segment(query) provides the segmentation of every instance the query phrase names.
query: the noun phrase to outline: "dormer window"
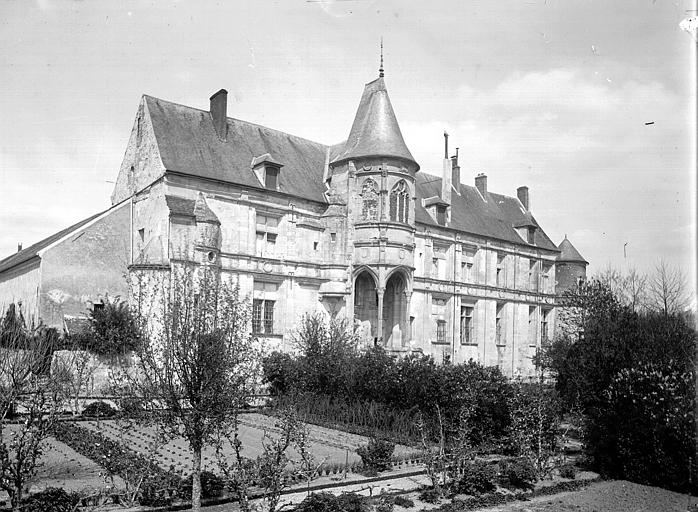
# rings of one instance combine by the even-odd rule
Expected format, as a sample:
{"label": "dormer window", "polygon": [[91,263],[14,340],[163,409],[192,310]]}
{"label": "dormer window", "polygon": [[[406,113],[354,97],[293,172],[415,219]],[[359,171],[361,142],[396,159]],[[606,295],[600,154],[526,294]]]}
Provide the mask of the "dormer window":
{"label": "dormer window", "polygon": [[446,223],[446,206],[441,205],[437,205],[436,210],[436,217],[437,223],[441,225],[445,225]]}
{"label": "dormer window", "polygon": [[422,200],[422,204],[436,222],[438,225],[446,226],[449,220],[450,214],[449,210],[450,204],[444,201],[439,196],[435,196]]}
{"label": "dormer window", "polygon": [[269,190],[279,190],[279,176],[280,170],[283,165],[272,157],[268,152],[263,155],[253,158],[251,165],[253,171],[263,187]]}
{"label": "dormer window", "polygon": [[279,168],[269,165],[265,166],[265,180],[264,184],[266,189],[277,190],[278,188],[278,182]]}
{"label": "dormer window", "polygon": [[527,242],[530,244],[534,244],[536,227],[534,226],[528,226],[527,235]]}

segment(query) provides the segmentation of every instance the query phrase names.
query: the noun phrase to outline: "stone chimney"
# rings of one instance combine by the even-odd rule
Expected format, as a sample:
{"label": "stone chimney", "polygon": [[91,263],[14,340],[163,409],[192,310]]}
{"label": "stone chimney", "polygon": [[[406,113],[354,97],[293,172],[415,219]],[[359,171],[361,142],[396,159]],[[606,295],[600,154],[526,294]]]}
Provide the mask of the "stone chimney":
{"label": "stone chimney", "polygon": [[522,186],[517,189],[517,196],[526,211],[530,211],[529,194],[529,188],[526,186]]}
{"label": "stone chimney", "polygon": [[227,92],[225,89],[221,89],[210,97],[210,113],[214,127],[218,135],[219,139],[225,141],[227,137]]}
{"label": "stone chimney", "polygon": [[483,173],[479,173],[475,179],[475,185],[486,202],[487,200],[487,176]]}
{"label": "stone chimney", "polygon": [[452,179],[452,185],[457,193],[461,182],[460,171],[460,167],[458,163],[458,152],[459,148],[456,148],[456,154],[451,157]]}
{"label": "stone chimney", "polygon": [[452,174],[452,163],[448,156],[448,133],[444,130],[444,150],[445,148],[443,163],[442,188],[441,199],[450,205],[451,203]]}
{"label": "stone chimney", "polygon": [[22,244],[23,243],[19,242],[17,248],[17,252],[21,252],[22,250]]}

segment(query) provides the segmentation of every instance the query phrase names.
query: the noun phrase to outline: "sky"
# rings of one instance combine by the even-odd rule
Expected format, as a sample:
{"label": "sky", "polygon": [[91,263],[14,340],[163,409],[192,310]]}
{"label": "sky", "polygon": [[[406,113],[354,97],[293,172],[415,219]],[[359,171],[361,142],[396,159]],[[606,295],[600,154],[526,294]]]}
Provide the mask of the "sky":
{"label": "sky", "polygon": [[462,1],[350,0],[126,1],[0,0],[0,258],[13,254],[21,241],[24,247],[110,206],[110,197],[142,93],[207,110],[209,96],[222,87],[229,91],[228,115],[332,145],[346,139],[365,83],[377,78],[380,38],[384,40],[385,80],[407,145],[425,173],[440,173],[444,130],[450,133],[450,147],[459,147],[462,181],[472,186],[476,173],[487,173],[489,191],[515,196],[517,186],[529,186],[533,215],[556,244],[566,235],[589,262],[591,275],[609,266],[649,271],[661,259],[686,273],[692,284],[696,279],[695,35],[681,29],[681,21],[698,14],[694,0],[582,0]]}

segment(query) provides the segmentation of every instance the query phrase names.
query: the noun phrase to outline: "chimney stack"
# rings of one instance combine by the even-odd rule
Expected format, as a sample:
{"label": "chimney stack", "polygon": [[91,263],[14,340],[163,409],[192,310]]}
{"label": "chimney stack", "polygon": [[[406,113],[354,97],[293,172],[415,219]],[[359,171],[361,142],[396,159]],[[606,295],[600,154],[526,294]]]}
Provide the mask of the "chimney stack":
{"label": "chimney stack", "polygon": [[529,188],[526,186],[522,186],[517,189],[517,196],[526,211],[530,211],[529,194]]}
{"label": "chimney stack", "polygon": [[457,192],[459,191],[459,187],[461,182],[460,171],[460,167],[458,163],[458,154],[459,148],[456,148],[456,154],[451,157],[452,177],[452,185]]}
{"label": "chimney stack", "polygon": [[487,176],[483,173],[479,173],[475,179],[475,185],[486,202],[487,200]]}
{"label": "chimney stack", "polygon": [[444,131],[444,136],[445,144],[444,148],[445,150],[443,162],[442,187],[441,199],[450,205],[451,203],[452,174],[452,162],[448,155],[448,135],[446,131]]}
{"label": "chimney stack", "polygon": [[21,252],[22,250],[22,244],[23,243],[19,242],[17,248],[17,252]]}
{"label": "chimney stack", "polygon": [[225,89],[221,89],[210,97],[210,113],[214,127],[218,135],[219,139],[225,141],[227,137],[227,92]]}

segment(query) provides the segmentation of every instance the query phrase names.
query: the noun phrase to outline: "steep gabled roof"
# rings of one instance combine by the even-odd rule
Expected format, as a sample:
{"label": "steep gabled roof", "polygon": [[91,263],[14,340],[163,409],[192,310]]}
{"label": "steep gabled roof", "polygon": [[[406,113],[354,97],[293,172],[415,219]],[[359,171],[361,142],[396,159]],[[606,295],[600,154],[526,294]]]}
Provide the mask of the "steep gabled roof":
{"label": "steep gabled roof", "polygon": [[80,228],[107,211],[105,210],[89,217],[44,239],[0,261],[0,272],[4,271],[28,261],[38,256],[38,253],[43,249]]}
{"label": "steep gabled roof", "polygon": [[253,188],[263,188],[251,168],[252,159],[265,154],[284,165],[279,175],[278,191],[310,200],[324,202],[323,174],[328,147],[322,144],[244,121],[228,118],[228,135],[226,141],[221,141],[216,132],[209,112],[173,103],[149,96],[144,96],[151,119],[155,136],[163,165],[167,170],[200,177],[219,180]]}
{"label": "steep gabled roof", "polygon": [[558,247],[561,252],[556,261],[563,262],[567,262],[580,263],[589,264],[581,255],[568,239],[565,234],[565,237]]}
{"label": "steep gabled roof", "polygon": [[334,164],[354,158],[370,156],[382,156],[399,158],[417,164],[406,145],[403,138],[385,86],[383,76],[365,85],[365,86],[350,133],[343,150],[333,160]]}
{"label": "steep gabled roof", "polygon": [[[516,198],[488,192],[486,203],[475,187],[460,184],[457,194],[451,194],[451,220],[450,227],[469,233],[498,239],[518,244],[527,244],[514,229],[515,225],[523,222],[538,224],[530,213],[525,212]],[[431,216],[421,204],[421,199],[441,195],[441,178],[420,172],[416,176],[416,188],[417,198],[415,212],[416,222],[436,226],[440,226]],[[534,232],[534,246],[544,249],[558,251],[556,246],[539,226]]]}

